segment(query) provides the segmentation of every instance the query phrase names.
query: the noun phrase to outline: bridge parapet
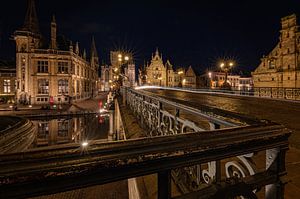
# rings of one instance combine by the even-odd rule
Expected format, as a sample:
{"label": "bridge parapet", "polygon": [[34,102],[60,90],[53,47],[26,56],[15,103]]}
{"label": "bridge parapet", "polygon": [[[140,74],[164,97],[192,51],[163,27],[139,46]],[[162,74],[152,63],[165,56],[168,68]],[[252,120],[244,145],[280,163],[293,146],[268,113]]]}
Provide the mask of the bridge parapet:
{"label": "bridge parapet", "polygon": [[[50,194],[102,184],[157,173],[158,177],[158,198],[200,198],[221,198],[241,196],[252,198],[256,198],[258,194],[262,194],[265,198],[282,198],[284,189],[285,163],[285,153],[288,148],[288,138],[291,132],[280,125],[267,121],[248,120],[244,122],[239,118],[235,120],[229,115],[230,120],[213,112],[207,114],[196,109],[170,103],[144,93],[131,90],[126,90],[123,94],[129,105],[146,126],[147,119],[161,123],[148,122],[155,127],[149,128],[149,137],[104,143],[96,141],[84,147],[77,144],[70,144],[66,146],[51,147],[42,150],[36,149],[22,153],[0,155],[0,198],[21,198]],[[208,125],[186,123],[187,117],[178,122],[177,133],[169,133],[166,129],[171,128],[176,129],[169,120],[178,120],[177,115],[181,116],[186,112],[201,117]],[[181,196],[171,196],[171,175],[176,180],[181,182],[183,192]],[[144,107],[149,107],[154,112],[148,112]],[[154,131],[156,125],[160,125],[160,130]],[[152,118],[157,116],[160,120]],[[175,108],[172,113],[170,108]]]}
{"label": "bridge parapet", "polygon": [[[224,111],[221,111],[222,115],[216,108],[209,112],[193,108],[164,99],[146,92],[129,89],[124,89],[123,93],[126,98],[126,101],[128,105],[141,122],[141,125],[145,125],[148,130],[148,137],[156,136],[173,135],[187,133],[210,133],[209,131],[226,128],[240,128],[243,126],[254,126],[269,123],[266,121],[261,121],[243,116],[236,118],[236,114],[226,112],[227,119],[224,115]],[[279,153],[278,149],[271,149],[259,154],[255,153],[244,154],[224,160],[220,161],[219,160],[206,163],[207,164],[196,165],[172,170],[171,175],[183,193],[187,193],[194,192],[204,187],[208,184],[217,183],[221,182],[222,177],[229,179],[233,177],[243,178],[256,175],[262,168],[262,170],[266,169],[271,162],[277,157]],[[209,126],[207,129],[197,126],[195,122],[180,118],[180,114],[182,111],[191,114],[190,119],[201,118],[205,119]],[[173,113],[164,109],[165,105],[171,107],[174,109]],[[266,165],[261,166],[261,160],[263,156],[265,159]],[[271,186],[266,186],[266,198]],[[221,170],[225,171],[221,175]]]}

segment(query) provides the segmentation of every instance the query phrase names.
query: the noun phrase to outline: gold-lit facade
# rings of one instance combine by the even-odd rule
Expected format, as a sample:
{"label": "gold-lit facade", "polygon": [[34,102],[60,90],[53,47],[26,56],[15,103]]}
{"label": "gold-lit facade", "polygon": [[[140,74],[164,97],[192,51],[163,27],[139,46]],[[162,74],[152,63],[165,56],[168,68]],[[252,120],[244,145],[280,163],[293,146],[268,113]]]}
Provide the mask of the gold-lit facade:
{"label": "gold-lit facade", "polygon": [[191,66],[186,69],[182,67],[177,67],[176,71],[171,63],[168,59],[165,64],[163,62],[162,55],[160,55],[158,49],[157,49],[155,53],[152,57],[150,64],[146,65],[143,72],[141,70],[139,76],[140,84],[144,84],[156,86],[171,87],[183,87],[196,88],[196,80],[197,78],[195,73],[192,67]]}
{"label": "gold-lit facade", "polygon": [[15,31],[14,36],[16,44],[16,76],[17,86],[16,98],[18,103],[27,104],[46,104],[51,103],[58,104],[87,99],[97,95],[97,85],[99,61],[95,45],[94,38],[92,41],[90,60],[87,59],[86,50],[80,51],[78,41],[74,46],[71,41],[58,42],[56,31],[57,26],[55,17],[52,18],[51,26],[51,38],[49,44],[45,43],[39,30],[38,21],[34,1],[29,1],[29,5],[24,25],[21,29]]}
{"label": "gold-lit facade", "polygon": [[264,87],[287,88],[300,88],[300,58],[299,54],[300,50],[300,33],[299,28],[297,23],[297,19],[296,15],[291,15],[281,19],[281,29],[280,34],[279,41],[275,48],[266,56],[263,57],[260,64],[256,70],[252,73],[254,82],[254,87],[259,88]]}

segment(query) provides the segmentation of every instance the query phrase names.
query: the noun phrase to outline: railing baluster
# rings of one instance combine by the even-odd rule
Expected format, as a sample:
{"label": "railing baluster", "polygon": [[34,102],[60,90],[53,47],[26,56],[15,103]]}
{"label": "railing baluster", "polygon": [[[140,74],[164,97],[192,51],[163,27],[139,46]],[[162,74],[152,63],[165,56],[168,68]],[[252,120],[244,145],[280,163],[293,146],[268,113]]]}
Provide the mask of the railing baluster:
{"label": "railing baluster", "polygon": [[169,170],[165,171],[162,171],[158,173],[158,199],[170,199],[171,197],[171,171]]}

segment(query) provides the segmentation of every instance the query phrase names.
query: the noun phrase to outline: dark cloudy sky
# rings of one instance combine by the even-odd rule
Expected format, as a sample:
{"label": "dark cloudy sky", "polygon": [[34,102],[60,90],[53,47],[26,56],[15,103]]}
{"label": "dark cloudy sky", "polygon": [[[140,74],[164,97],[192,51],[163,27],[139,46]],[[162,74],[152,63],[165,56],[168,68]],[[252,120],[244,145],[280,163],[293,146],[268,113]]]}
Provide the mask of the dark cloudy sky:
{"label": "dark cloudy sky", "polygon": [[[157,46],[163,54],[164,59],[168,59],[176,66],[185,66],[192,65],[199,70],[215,66],[218,59],[224,57],[236,58],[240,70],[253,70],[257,66],[262,55],[267,53],[277,44],[280,26],[280,18],[293,13],[300,14],[300,0],[294,0],[185,0],[174,0],[170,1],[158,0],[141,0],[137,1],[125,0],[120,1],[108,0],[35,0],[41,29],[44,35],[48,37],[50,20],[52,13],[56,15],[58,26],[58,32],[75,41],[79,41],[81,47],[89,49],[91,36],[94,35],[101,60],[108,61],[108,51],[118,48],[126,48],[132,50],[135,54],[136,62],[141,65],[144,60],[148,61]],[[26,0],[11,0],[1,2],[0,23],[0,58],[14,57],[14,43],[9,38],[15,29],[22,26],[26,9]]]}

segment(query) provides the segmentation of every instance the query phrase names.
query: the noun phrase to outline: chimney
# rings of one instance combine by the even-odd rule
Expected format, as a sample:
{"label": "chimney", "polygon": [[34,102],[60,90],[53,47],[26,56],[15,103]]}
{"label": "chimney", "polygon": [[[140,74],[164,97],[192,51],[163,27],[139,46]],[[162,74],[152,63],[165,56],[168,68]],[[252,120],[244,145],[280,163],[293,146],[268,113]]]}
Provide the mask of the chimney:
{"label": "chimney", "polygon": [[55,17],[53,14],[51,25],[51,49],[57,49],[57,42],[56,38],[57,28]]}

